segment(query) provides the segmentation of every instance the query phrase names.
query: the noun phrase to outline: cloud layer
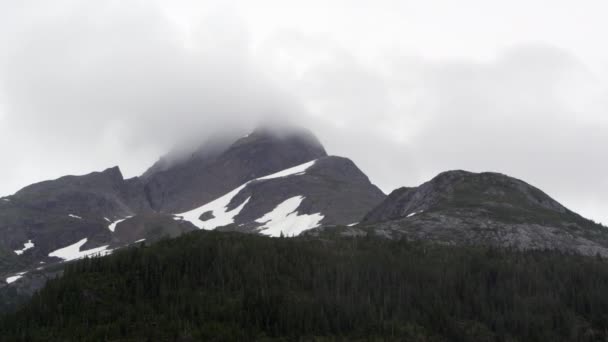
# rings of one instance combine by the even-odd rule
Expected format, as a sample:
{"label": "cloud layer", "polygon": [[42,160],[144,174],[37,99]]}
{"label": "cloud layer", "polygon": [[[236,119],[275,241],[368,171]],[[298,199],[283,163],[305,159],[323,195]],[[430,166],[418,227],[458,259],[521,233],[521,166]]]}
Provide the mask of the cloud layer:
{"label": "cloud layer", "polygon": [[[505,172],[538,186],[567,206],[597,220],[608,222],[608,163],[602,153],[608,148],[608,128],[605,78],[570,50],[556,47],[550,42],[512,45],[491,58],[430,58],[406,49],[365,50],[340,37],[289,27],[270,29],[252,24],[255,20],[240,15],[233,5],[192,7],[193,3],[181,2],[182,7],[168,6],[169,2],[113,1],[91,4],[64,0],[56,2],[24,2],[0,7],[0,42],[6,52],[0,55],[0,149],[6,164],[0,171],[0,193],[10,193],[31,182],[68,174],[84,173],[119,164],[128,177],[142,173],[158,156],[186,137],[203,137],[221,129],[246,129],[263,120],[281,120],[307,126],[317,133],[331,153],[351,157],[385,192],[404,185],[416,185],[447,169]],[[402,40],[397,33],[378,38],[382,41]],[[183,9],[198,8],[191,13]]]}

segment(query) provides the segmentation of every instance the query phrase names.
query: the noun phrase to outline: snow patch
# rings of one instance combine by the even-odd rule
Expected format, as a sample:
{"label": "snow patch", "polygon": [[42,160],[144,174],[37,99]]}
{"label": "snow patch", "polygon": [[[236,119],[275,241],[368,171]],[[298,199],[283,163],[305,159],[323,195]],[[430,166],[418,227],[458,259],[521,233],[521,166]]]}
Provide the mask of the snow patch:
{"label": "snow patch", "polygon": [[30,249],[35,247],[34,243],[30,240],[29,240],[25,243],[24,244],[24,248],[20,250],[16,250],[14,251],[17,255],[21,255],[26,251]]}
{"label": "snow patch", "polygon": [[[200,229],[210,230],[233,223],[234,223],[234,217],[239,214],[244,207],[249,202],[250,198],[248,198],[240,205],[232,210],[228,211],[227,207],[232,200],[239,192],[243,190],[248,183],[243,185],[225,195],[211,202],[191,211],[177,215],[183,217],[183,219],[190,222]],[[202,214],[210,211],[213,215],[213,218],[206,221],[202,221],[199,219]]]}
{"label": "snow patch", "polygon": [[266,214],[255,221],[264,225],[258,229],[262,234],[270,236],[277,237],[281,235],[281,233],[285,236],[296,236],[306,230],[318,227],[324,216],[319,213],[308,215],[309,214],[298,215],[297,210],[304,199],[302,196],[297,196],[288,199],[281,203],[272,211]]}
{"label": "snow patch", "polygon": [[107,250],[108,245],[95,248],[89,250],[81,251],[80,248],[87,243],[88,239],[84,238],[76,243],[49,253],[48,257],[55,257],[68,261],[83,258],[89,256],[102,256],[106,255],[111,254],[112,250]]}
{"label": "snow patch", "polygon": [[2,200],[6,202],[11,202],[11,200],[7,198],[3,198]]}
{"label": "snow patch", "polygon": [[138,240],[134,242],[135,244],[138,243],[143,242],[147,239],[144,238],[139,240]]}
{"label": "snow patch", "polygon": [[421,210],[420,211],[411,213],[408,216],[407,214],[407,218],[409,218],[422,213],[425,211]]}
{"label": "snow patch", "polygon": [[6,283],[9,284],[10,284],[22,278],[27,272],[23,272],[19,273],[14,276],[13,276],[6,278]]}
{"label": "snow patch", "polygon": [[108,229],[112,232],[114,232],[118,224],[133,217],[134,216],[129,216],[123,219],[118,220],[112,223],[108,226]]}
{"label": "snow patch", "polygon": [[82,220],[82,217],[72,214],[67,215],[72,218]]}
{"label": "snow patch", "polygon": [[350,227],[357,226],[355,225],[359,224],[359,222],[354,222],[356,223],[352,223],[346,226]]}
{"label": "snow patch", "polygon": [[304,174],[307,169],[308,169],[316,163],[316,159],[312,161],[308,162],[279,172],[256,179],[257,180],[265,180],[285,177],[295,175],[300,175]]}
{"label": "snow patch", "polygon": [[[251,198],[248,198],[236,208],[228,211],[227,208],[231,201],[250,183],[261,180],[266,180],[304,174],[306,170],[315,164],[316,160],[314,160],[276,173],[255,179],[247,182],[237,188],[217,199],[191,211],[174,215],[174,220],[187,220],[200,229],[211,230],[223,226],[234,223],[234,218],[239,214]],[[207,212],[211,212],[214,217],[205,221],[199,220],[200,216]]]}
{"label": "snow patch", "polygon": [[105,217],[104,218],[106,221],[111,223],[112,222],[109,218]]}

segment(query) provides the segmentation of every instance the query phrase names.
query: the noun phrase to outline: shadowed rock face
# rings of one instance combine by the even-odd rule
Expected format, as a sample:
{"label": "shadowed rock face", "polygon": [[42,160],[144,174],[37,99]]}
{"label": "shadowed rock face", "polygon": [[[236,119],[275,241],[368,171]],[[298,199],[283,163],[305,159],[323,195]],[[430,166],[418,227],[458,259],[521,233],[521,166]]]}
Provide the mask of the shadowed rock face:
{"label": "shadowed rock face", "polygon": [[600,254],[608,256],[608,236],[605,228],[569,210],[538,189],[524,182],[501,174],[491,173],[478,174],[462,171],[444,172],[432,180],[416,188],[404,188],[396,190],[366,216],[361,225],[349,228],[335,228],[343,235],[365,235],[369,233],[392,238],[424,239],[449,244],[465,244],[488,245],[529,249],[555,249],[591,255]]}
{"label": "shadowed rock face", "polygon": [[155,213],[148,213],[135,216],[118,224],[112,238],[112,243],[119,246],[122,244],[131,244],[145,239],[146,243],[152,243],[164,238],[173,238],[191,231],[197,230],[196,227],[188,222],[177,220],[171,215]]}
{"label": "shadowed rock face", "polygon": [[[87,238],[87,243],[82,247],[86,249],[105,244],[111,239],[111,233],[108,228],[110,222],[127,216],[151,211],[143,192],[138,190],[130,181],[125,181],[118,167],[82,176],[68,176],[52,181],[41,182],[27,187],[0,202],[0,249],[5,258],[9,260],[5,265],[0,261],[0,271],[12,269],[14,265],[31,264],[41,261],[48,261],[48,253]],[[24,248],[24,243],[31,240],[35,247],[25,251],[18,257],[14,251]],[[13,262],[16,258],[20,262]]]}
{"label": "shadowed rock face", "polygon": [[148,202],[142,192],[137,189],[137,184],[131,181],[125,181],[118,167],[114,167],[101,172],[97,172],[82,176],[68,176],[52,181],[47,181],[31,185],[21,190],[11,197],[11,201],[21,203],[33,209],[43,210],[49,213],[53,212],[60,213],[73,213],[105,215],[110,216],[116,214],[131,214],[136,211],[144,211],[150,209]]}

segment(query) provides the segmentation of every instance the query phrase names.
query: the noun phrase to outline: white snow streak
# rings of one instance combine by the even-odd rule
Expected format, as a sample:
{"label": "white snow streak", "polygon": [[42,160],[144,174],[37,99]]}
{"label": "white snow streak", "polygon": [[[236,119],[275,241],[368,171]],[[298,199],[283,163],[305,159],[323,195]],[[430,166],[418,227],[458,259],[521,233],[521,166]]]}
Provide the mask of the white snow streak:
{"label": "white snow streak", "polygon": [[[183,219],[192,223],[200,229],[212,230],[218,227],[234,223],[234,217],[240,213],[240,212],[251,198],[247,198],[239,207],[227,212],[227,206],[231,201],[240,191],[244,189],[248,183],[211,202],[191,211],[184,213],[178,215],[183,217]],[[198,217],[207,212],[212,212],[214,217],[206,221],[201,221]]]}
{"label": "white snow streak", "polygon": [[124,221],[133,217],[134,216],[129,216],[123,219],[118,220],[110,224],[108,227],[111,232],[114,232],[118,224]]}
{"label": "white snow streak", "polygon": [[316,160],[314,160],[309,162],[278,172],[267,176],[261,177],[255,180],[265,180],[277,178],[285,177],[293,175],[300,175],[305,173],[305,171],[315,164]]}
{"label": "white snow streak", "polygon": [[346,226],[350,227],[357,226],[355,225],[359,224],[359,222],[354,222],[356,223],[352,223]]}
{"label": "white snow streak", "polygon": [[[234,223],[234,218],[239,214],[251,198],[248,198],[236,208],[227,212],[227,207],[235,196],[236,196],[250,183],[260,180],[266,180],[302,174],[309,168],[315,164],[315,160],[269,175],[249,181],[219,198],[200,207],[184,213],[174,215],[190,222],[200,229],[211,230],[223,226]],[[200,216],[207,212],[211,212],[214,217],[206,221],[200,221]]]}
{"label": "white snow streak", "polygon": [[89,256],[102,256],[110,254],[113,250],[107,250],[108,245],[99,247],[84,251],[80,251],[80,249],[83,245],[87,243],[88,239],[84,238],[74,244],[57,250],[53,252],[49,253],[49,257],[55,257],[63,259],[64,261],[68,261],[83,258]]}
{"label": "white snow streak", "polygon": [[307,214],[299,215],[296,211],[304,199],[301,195],[288,199],[280,204],[272,211],[260,218],[256,220],[256,222],[265,224],[259,229],[262,234],[277,237],[283,233],[284,236],[296,236],[306,230],[318,227],[324,216],[319,213],[308,215]]}
{"label": "white snow streak", "polygon": [[105,217],[104,218],[106,221],[111,223],[112,222],[109,218]]}
{"label": "white snow streak", "polygon": [[6,202],[10,202],[11,200],[7,198],[3,198],[2,200]]}
{"label": "white snow streak", "polygon": [[73,218],[77,219],[82,220],[82,217],[72,214],[67,215],[72,218]]}
{"label": "white snow streak", "polygon": [[424,212],[423,210],[419,210],[421,211],[410,213],[412,214],[407,215],[407,218],[412,217],[416,215],[420,214]]}
{"label": "white snow streak", "polygon": [[25,243],[24,244],[24,248],[20,250],[16,250],[14,251],[17,255],[21,255],[26,251],[32,248],[34,248],[35,245],[34,244],[31,240],[29,240]]}
{"label": "white snow streak", "polygon": [[13,276],[6,278],[6,283],[9,284],[10,284],[22,278],[27,272],[23,272],[19,273],[14,276]]}

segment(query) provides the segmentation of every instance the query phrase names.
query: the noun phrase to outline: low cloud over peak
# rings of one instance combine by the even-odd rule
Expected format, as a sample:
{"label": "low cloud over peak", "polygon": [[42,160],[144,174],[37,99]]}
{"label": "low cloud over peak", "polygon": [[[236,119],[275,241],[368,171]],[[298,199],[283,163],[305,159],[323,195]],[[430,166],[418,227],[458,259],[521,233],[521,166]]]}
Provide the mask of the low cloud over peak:
{"label": "low cloud over peak", "polygon": [[[289,11],[246,14],[238,9],[248,5],[235,0],[233,6],[202,5],[182,1],[178,7],[169,2],[112,1],[86,4],[68,0],[50,3],[42,1],[0,5],[0,40],[6,53],[0,54],[0,151],[9,166],[0,169],[0,194],[8,194],[34,181],[103,169],[118,162],[127,177],[138,175],[182,140],[200,141],[219,130],[246,131],[262,122],[280,121],[309,128],[319,136],[329,153],[350,157],[386,192],[403,185],[416,185],[447,169],[503,172],[535,184],[571,208],[597,220],[608,222],[608,164],[601,153],[608,147],[607,78],[580,47],[548,38],[531,44],[524,35],[507,38],[510,48],[497,50],[494,59],[476,55],[455,57],[445,53],[430,59],[430,46],[441,45],[440,37],[428,34],[428,44],[411,45],[423,39],[410,24],[403,24],[403,35],[381,36],[383,30],[401,25],[385,11],[371,12],[387,18],[377,31],[370,27],[353,28],[348,36],[341,27],[350,27],[360,13],[354,11],[343,21],[330,7],[327,13],[335,22],[324,21],[306,32],[295,19],[290,26]],[[378,7],[411,15],[392,1],[378,3]],[[465,36],[463,45],[483,46],[484,37]]]}

